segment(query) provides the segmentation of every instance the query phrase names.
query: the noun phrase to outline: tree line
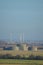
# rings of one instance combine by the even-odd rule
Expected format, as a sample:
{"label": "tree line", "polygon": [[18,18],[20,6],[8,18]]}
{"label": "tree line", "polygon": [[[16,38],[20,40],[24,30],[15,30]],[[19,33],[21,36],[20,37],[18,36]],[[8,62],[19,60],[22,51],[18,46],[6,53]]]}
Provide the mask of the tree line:
{"label": "tree line", "polygon": [[23,55],[23,57],[22,57],[19,55],[13,56],[9,54],[5,54],[7,55],[0,55],[0,59],[16,59],[27,60],[43,60],[43,56],[37,56],[31,55],[27,57]]}

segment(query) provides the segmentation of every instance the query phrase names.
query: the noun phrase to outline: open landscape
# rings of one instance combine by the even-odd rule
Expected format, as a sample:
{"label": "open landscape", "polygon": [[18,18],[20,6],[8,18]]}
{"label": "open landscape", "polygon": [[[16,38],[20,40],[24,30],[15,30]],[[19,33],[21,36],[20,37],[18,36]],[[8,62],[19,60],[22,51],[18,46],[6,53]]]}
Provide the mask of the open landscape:
{"label": "open landscape", "polygon": [[[43,60],[29,60],[17,59],[0,59],[0,65],[43,65]],[[32,54],[35,56],[43,56],[43,51],[38,51],[34,52],[30,51],[10,51],[6,50],[8,51],[0,51],[0,55],[10,54],[10,55],[14,56],[18,55],[22,56],[26,56],[24,57],[28,56],[28,57]]]}
{"label": "open landscape", "polygon": [[43,65],[43,0],[0,0],[0,65]]}
{"label": "open landscape", "polygon": [[[15,43],[15,41],[12,45],[12,43],[7,44],[9,43],[5,42],[7,43],[3,42],[5,43],[1,42],[3,43],[0,42],[0,65],[43,65],[43,46],[42,45],[38,45],[39,44],[39,42],[36,47],[35,45],[33,46],[34,45],[29,45],[29,42],[28,44],[26,43]],[[31,44],[32,44],[32,43],[31,42]],[[41,43],[40,43],[40,44],[41,44]],[[43,44],[43,43],[42,43],[42,44]]]}
{"label": "open landscape", "polygon": [[22,55],[27,56],[33,55],[36,56],[40,55],[38,56],[43,56],[43,51],[19,51],[9,50],[5,51],[7,50],[4,51],[3,49],[1,52],[0,50],[0,55],[11,54],[9,55],[15,56],[17,55],[24,56]]}
{"label": "open landscape", "polygon": [[43,61],[41,60],[18,60],[6,59],[0,59],[0,65],[43,65]]}

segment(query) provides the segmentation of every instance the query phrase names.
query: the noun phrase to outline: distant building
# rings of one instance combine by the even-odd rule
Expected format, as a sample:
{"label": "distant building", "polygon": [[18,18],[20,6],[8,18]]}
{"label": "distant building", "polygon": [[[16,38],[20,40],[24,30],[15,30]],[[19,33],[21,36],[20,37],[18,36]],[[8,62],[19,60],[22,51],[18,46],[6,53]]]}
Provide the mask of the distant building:
{"label": "distant building", "polygon": [[19,49],[19,48],[16,44],[14,47],[13,45],[13,50],[16,51],[20,50]]}
{"label": "distant building", "polygon": [[37,49],[38,51],[37,46],[33,46],[32,49],[33,51],[37,51]]}
{"label": "distant building", "polygon": [[21,44],[21,49],[22,47],[23,51],[28,51],[28,47],[27,44]]}
{"label": "distant building", "polygon": [[34,51],[43,50],[43,46],[33,46],[26,43],[13,43],[13,44],[11,43],[7,44],[9,43],[0,43],[0,50],[10,50],[17,51],[15,50],[20,51],[29,51],[33,50]]}

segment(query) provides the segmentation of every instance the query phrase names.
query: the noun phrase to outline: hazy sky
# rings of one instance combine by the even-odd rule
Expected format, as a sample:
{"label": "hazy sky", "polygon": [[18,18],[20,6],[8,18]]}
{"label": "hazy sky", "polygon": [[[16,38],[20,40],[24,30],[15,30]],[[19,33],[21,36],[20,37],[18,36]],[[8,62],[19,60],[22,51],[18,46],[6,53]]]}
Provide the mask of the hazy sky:
{"label": "hazy sky", "polygon": [[16,38],[16,40],[20,40],[19,39],[20,34],[24,33],[25,40],[43,40],[43,0],[0,0],[0,40],[7,40],[5,39],[9,40],[10,36],[10,33],[13,33],[12,37],[14,41]]}

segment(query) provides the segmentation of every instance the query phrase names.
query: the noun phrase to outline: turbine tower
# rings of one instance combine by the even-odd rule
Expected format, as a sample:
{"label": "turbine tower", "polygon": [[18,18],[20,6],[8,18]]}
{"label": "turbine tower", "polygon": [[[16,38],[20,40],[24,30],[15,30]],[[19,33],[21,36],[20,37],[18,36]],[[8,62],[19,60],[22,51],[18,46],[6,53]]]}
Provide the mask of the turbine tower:
{"label": "turbine tower", "polygon": [[24,33],[22,34],[20,34],[20,43],[24,43]]}
{"label": "turbine tower", "polygon": [[20,43],[22,43],[22,34],[20,34]]}
{"label": "turbine tower", "polygon": [[12,43],[12,33],[10,33],[10,43]]}
{"label": "turbine tower", "polygon": [[24,42],[24,32],[22,36],[23,36],[22,39],[23,44]]}

